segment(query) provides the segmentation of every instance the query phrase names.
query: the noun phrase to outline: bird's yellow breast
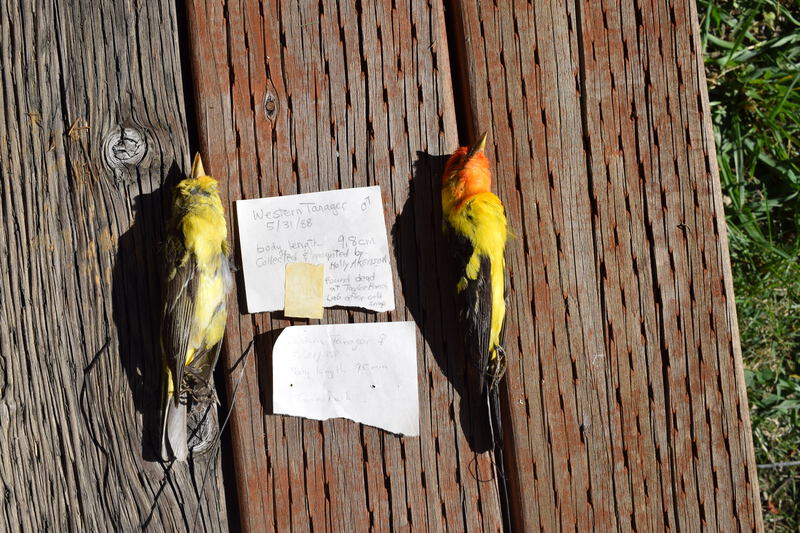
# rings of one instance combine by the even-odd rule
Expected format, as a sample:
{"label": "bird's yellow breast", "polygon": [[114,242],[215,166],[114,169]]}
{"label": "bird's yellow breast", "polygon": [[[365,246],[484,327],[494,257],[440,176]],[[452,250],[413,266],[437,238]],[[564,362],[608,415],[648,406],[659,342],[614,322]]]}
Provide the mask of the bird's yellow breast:
{"label": "bird's yellow breast", "polygon": [[184,180],[179,186],[179,193],[184,206],[185,213],[180,222],[180,226],[186,251],[193,256],[196,268],[196,290],[186,364],[191,363],[197,350],[212,348],[223,338],[227,314],[226,306],[227,294],[227,285],[229,278],[227,259],[227,228],[221,201],[216,190],[216,181],[206,176],[195,179]]}
{"label": "bird's yellow breast", "polygon": [[187,250],[193,252],[199,265],[208,264],[214,257],[222,252],[227,235],[227,230],[225,220],[221,213],[221,206],[218,211],[213,205],[198,205],[189,212],[181,221],[181,227],[184,238],[184,244]]}
{"label": "bird's yellow breast", "polygon": [[456,232],[466,237],[472,243],[473,251],[466,269],[466,276],[475,280],[479,272],[481,257],[488,257],[491,267],[492,309],[490,344],[488,348],[494,358],[494,348],[500,344],[500,336],[505,318],[505,267],[504,254],[507,237],[507,222],[502,203],[498,197],[490,192],[482,192],[469,197],[445,214],[448,222]]}
{"label": "bird's yellow breast", "polygon": [[197,291],[189,343],[189,353],[185,364],[191,363],[195,352],[203,348],[209,349],[218,343],[223,337],[227,317],[226,300],[226,294],[224,276],[217,273],[211,273],[201,270],[198,274]]}

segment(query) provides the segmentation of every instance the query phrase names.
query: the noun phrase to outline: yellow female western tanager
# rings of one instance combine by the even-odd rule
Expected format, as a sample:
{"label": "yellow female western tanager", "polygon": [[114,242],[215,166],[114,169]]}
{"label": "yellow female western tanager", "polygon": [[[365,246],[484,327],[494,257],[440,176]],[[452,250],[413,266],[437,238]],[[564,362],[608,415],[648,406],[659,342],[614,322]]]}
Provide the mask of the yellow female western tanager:
{"label": "yellow female western tanager", "polygon": [[455,264],[460,321],[464,330],[467,354],[480,373],[480,389],[487,393],[494,391],[505,370],[505,353],[502,346],[506,311],[505,292],[505,266],[504,253],[507,236],[507,223],[503,205],[500,199],[490,191],[492,179],[488,160],[483,152],[486,140],[486,133],[471,147],[460,147],[450,157],[445,167],[442,182],[443,230],[453,250]]}
{"label": "yellow female western tanager", "polygon": [[232,283],[225,216],[215,180],[205,174],[200,156],[196,154],[193,164],[191,176],[180,182],[175,189],[165,248],[164,300],[161,347],[165,362],[165,392],[161,446],[164,460],[175,458],[182,461],[188,456],[187,431],[187,406],[192,402],[212,401],[215,397],[211,385],[212,372],[218,358],[227,318],[227,295]]}

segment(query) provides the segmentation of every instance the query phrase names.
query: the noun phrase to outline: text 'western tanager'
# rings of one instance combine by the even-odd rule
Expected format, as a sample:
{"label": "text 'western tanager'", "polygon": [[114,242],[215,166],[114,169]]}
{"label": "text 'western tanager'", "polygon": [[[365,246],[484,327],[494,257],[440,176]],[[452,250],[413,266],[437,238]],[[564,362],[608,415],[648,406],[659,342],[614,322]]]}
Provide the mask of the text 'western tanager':
{"label": "text 'western tanager'", "polygon": [[161,453],[164,460],[176,459],[182,461],[188,457],[187,428],[187,410],[198,404],[207,404],[216,400],[212,385],[212,372],[218,358],[227,318],[227,295],[232,284],[224,209],[218,193],[216,180],[205,174],[200,156],[196,154],[190,177],[181,181],[174,191],[171,217],[167,231],[164,257],[165,265],[161,347],[165,364],[165,391],[161,445]]}

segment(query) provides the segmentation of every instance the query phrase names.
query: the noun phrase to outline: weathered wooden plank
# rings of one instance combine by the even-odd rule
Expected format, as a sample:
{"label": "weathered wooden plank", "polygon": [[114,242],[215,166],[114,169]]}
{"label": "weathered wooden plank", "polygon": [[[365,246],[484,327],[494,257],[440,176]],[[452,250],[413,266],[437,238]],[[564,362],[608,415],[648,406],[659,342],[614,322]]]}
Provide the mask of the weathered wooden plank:
{"label": "weathered wooden plank", "polygon": [[[605,397],[606,383],[593,365],[595,356],[604,353],[597,278],[593,254],[589,197],[585,185],[586,167],[582,152],[580,103],[578,88],[580,69],[573,15],[563,4],[551,3],[497,7],[467,3],[460,6],[456,34],[463,33],[464,52],[462,79],[474,131],[490,129],[489,157],[493,157],[497,192],[506,204],[510,224],[517,237],[509,242],[507,253],[511,286],[507,339],[510,360],[506,383],[509,418],[507,442],[511,461],[512,509],[518,529],[610,530],[613,516],[594,517],[591,510],[606,508],[613,494],[607,441],[601,435],[607,408],[598,400]],[[599,434],[597,448],[588,445],[588,429]]]}
{"label": "weathered wooden plank", "polygon": [[157,270],[168,198],[167,185],[188,169],[188,147],[174,3],[166,2],[126,3],[11,1],[0,4],[0,109],[0,258],[0,483],[3,493],[0,531],[187,531],[198,518],[196,530],[227,530],[218,461],[214,463],[202,493],[200,479],[206,470],[206,460],[169,467],[153,460],[156,453],[161,366],[157,337],[161,305]]}
{"label": "weathered wooden plank", "polygon": [[[406,2],[315,1],[216,2],[189,1],[188,12],[201,146],[208,159],[208,168],[225,183],[228,205],[236,199],[377,184],[382,187],[395,253],[397,311],[378,315],[346,310],[326,310],[325,323],[415,318],[420,328],[419,355],[421,437],[401,438],[343,420],[319,422],[263,414],[271,392],[267,355],[274,330],[292,324],[276,315],[232,315],[225,364],[231,368],[253,336],[257,339],[257,350],[240,386],[231,423],[242,525],[247,530],[349,531],[386,530],[411,527],[415,530],[497,530],[501,525],[497,484],[476,479],[490,477],[492,461],[469,434],[472,419],[478,417],[463,394],[465,367],[453,340],[451,291],[440,282],[445,258],[439,239],[438,205],[442,156],[456,148],[457,139],[444,20],[440,3]],[[239,372],[230,370],[229,392]]]}
{"label": "weathered wooden plank", "polygon": [[456,48],[463,50],[461,81],[473,131],[488,129],[498,188],[518,237],[508,246],[511,281],[507,406],[513,438],[508,441],[514,498],[512,506],[517,529],[636,530],[758,530],[762,528],[723,214],[694,5],[692,1],[577,2],[454,3]]}

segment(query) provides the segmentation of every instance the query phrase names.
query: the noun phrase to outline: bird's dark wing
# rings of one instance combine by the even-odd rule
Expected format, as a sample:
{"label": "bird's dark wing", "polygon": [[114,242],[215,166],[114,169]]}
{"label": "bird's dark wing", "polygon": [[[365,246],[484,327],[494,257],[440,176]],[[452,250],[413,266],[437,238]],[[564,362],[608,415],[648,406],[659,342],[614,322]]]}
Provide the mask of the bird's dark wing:
{"label": "bird's dark wing", "polygon": [[459,283],[466,279],[466,287],[459,292],[459,311],[465,334],[465,344],[472,361],[477,367],[480,373],[480,390],[483,388],[489,365],[490,354],[489,350],[491,330],[492,307],[491,268],[489,258],[485,256],[479,256],[480,265],[476,278],[472,280],[465,270]]}
{"label": "bird's dark wing", "polygon": [[[452,247],[456,285],[459,322],[464,334],[464,342],[470,361],[480,374],[480,388],[483,389],[484,379],[489,362],[489,349],[491,330],[492,298],[491,277],[491,264],[489,258],[476,253],[474,246],[468,237],[455,231],[447,224],[445,232]],[[477,261],[478,266],[477,271],[471,275],[468,268],[471,261]]]}
{"label": "bird's dark wing", "polygon": [[165,263],[167,271],[165,276],[164,293],[164,306],[162,320],[162,348],[174,380],[174,398],[177,404],[179,396],[194,311],[194,305],[197,289],[196,263],[193,256],[185,247],[181,239],[176,236],[169,236],[165,249]]}

